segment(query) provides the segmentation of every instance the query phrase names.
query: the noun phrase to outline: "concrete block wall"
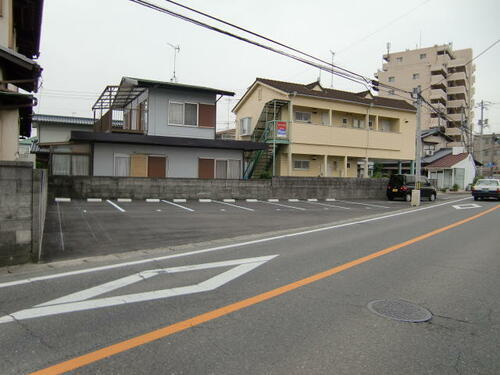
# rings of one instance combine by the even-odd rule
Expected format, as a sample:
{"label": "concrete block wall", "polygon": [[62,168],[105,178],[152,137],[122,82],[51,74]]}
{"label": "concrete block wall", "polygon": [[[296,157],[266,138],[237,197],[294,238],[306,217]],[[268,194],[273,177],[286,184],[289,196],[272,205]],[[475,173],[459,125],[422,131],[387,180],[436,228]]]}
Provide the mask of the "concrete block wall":
{"label": "concrete block wall", "polygon": [[323,199],[329,198],[344,199],[364,198],[377,199],[384,198],[387,179],[339,178],[304,178],[280,177],[267,180],[212,180],[176,178],[159,179],[149,178],[115,177],[52,176],[49,179],[49,199],[56,197],[66,197],[78,199],[93,198],[111,199],[122,198],[129,198],[141,200],[149,198],[171,199],[176,198],[197,199],[201,198],[222,199],[226,198],[243,199],[251,198],[260,199],[276,198],[281,199],[295,198],[302,199],[312,198]]}
{"label": "concrete block wall", "polygon": [[33,164],[30,162],[0,161],[0,266],[22,263],[27,262],[31,260],[32,221],[32,182]]}
{"label": "concrete block wall", "polygon": [[48,183],[46,170],[33,170],[33,162],[19,161],[0,161],[0,266],[5,266],[24,263],[31,261],[38,261],[40,256],[47,202]]}

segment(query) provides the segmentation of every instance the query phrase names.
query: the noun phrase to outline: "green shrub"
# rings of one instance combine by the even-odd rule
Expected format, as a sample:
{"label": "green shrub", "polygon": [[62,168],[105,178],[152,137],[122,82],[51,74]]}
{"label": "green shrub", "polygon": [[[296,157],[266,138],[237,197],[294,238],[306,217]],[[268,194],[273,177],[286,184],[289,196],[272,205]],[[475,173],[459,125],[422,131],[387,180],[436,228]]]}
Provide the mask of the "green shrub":
{"label": "green shrub", "polygon": [[453,191],[458,191],[459,189],[459,188],[458,184],[454,184],[452,188],[450,189]]}

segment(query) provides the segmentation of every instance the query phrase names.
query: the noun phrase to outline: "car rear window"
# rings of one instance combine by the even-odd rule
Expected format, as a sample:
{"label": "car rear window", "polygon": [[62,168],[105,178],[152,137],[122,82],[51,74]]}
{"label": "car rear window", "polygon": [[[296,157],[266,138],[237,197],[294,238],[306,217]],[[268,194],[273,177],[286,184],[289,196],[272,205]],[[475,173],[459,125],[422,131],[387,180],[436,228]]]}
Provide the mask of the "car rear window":
{"label": "car rear window", "polygon": [[408,184],[414,184],[415,182],[415,176],[411,175],[391,175],[389,183],[392,185],[398,186]]}
{"label": "car rear window", "polygon": [[497,186],[499,185],[498,181],[494,180],[478,180],[476,184],[478,185],[491,186]]}

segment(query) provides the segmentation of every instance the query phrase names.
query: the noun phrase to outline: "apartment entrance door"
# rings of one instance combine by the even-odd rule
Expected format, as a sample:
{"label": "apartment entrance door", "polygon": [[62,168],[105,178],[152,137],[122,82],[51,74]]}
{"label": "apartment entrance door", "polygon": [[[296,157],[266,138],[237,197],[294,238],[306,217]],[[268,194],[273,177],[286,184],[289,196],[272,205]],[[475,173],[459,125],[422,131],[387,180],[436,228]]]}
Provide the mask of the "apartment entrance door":
{"label": "apartment entrance door", "polygon": [[162,178],[166,177],[166,158],[162,156],[149,156],[148,159],[148,177],[153,177]]}

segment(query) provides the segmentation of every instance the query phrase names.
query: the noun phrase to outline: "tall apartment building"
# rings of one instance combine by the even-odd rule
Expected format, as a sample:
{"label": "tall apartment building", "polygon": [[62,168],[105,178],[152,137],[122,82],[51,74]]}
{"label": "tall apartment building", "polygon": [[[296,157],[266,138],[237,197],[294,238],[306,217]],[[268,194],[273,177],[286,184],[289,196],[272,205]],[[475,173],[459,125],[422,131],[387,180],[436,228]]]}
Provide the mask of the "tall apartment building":
{"label": "tall apartment building", "polygon": [[[399,88],[410,91],[420,85],[422,90],[422,97],[433,105],[437,110],[446,116],[440,115],[425,105],[422,106],[422,129],[441,127],[445,130],[445,134],[454,140],[448,144],[448,147],[459,146],[470,146],[472,142],[473,106],[475,65],[469,62],[473,59],[472,49],[453,50],[451,44],[384,54],[382,70],[378,70],[375,76],[380,82]],[[402,94],[408,102],[412,103],[413,99],[409,96],[393,90],[386,91],[380,90],[380,96],[397,99]],[[465,125],[465,131],[461,125]]]}

